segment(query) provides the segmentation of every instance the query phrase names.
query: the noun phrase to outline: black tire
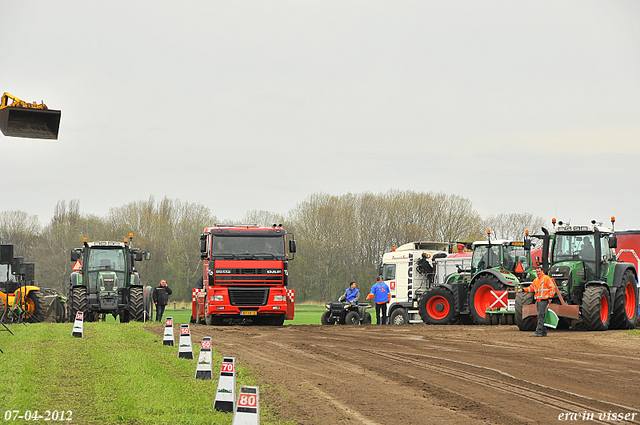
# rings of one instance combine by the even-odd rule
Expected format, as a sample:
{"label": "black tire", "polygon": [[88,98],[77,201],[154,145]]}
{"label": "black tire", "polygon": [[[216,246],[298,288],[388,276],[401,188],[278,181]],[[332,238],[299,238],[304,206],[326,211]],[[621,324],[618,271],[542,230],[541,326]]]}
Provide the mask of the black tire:
{"label": "black tire", "polygon": [[458,318],[458,314],[455,309],[455,304],[453,294],[445,288],[438,287],[425,293],[420,300],[418,307],[419,313],[424,323],[438,325],[446,325],[455,323]]}
{"label": "black tire", "polygon": [[397,307],[399,308],[394,309],[390,316],[389,317],[389,323],[393,325],[404,325],[409,324],[408,314],[407,313],[405,309],[401,307]]}
{"label": "black tire", "polygon": [[145,318],[144,315],[144,302],[143,287],[131,287],[129,293],[129,318],[139,322],[143,322]]}
{"label": "black tire", "polygon": [[492,275],[486,274],[477,279],[473,285],[469,295],[469,305],[470,315],[476,324],[481,325],[486,325],[485,315],[486,310],[491,304],[488,300],[493,300],[489,295],[491,290],[505,291],[507,287],[498,281],[498,279]]}
{"label": "black tire", "polygon": [[582,301],[582,318],[586,329],[590,331],[606,331],[609,327],[611,319],[608,306],[609,301],[608,290],[602,286],[590,286],[585,289]]}
{"label": "black tire", "polygon": [[370,325],[372,322],[372,318],[370,313],[366,312],[365,312],[363,316],[363,318],[361,324],[366,325]]}
{"label": "black tire", "polygon": [[145,321],[153,321],[153,310],[154,304],[152,298],[152,294],[153,288],[150,286],[144,286],[144,312],[146,317]]}
{"label": "black tire", "polygon": [[465,325],[475,325],[475,323],[471,317],[467,314],[461,314],[463,315],[459,315],[459,320],[460,324]]}
{"label": "black tire", "polygon": [[335,320],[331,318],[331,314],[330,311],[327,311],[323,313],[321,317],[321,324],[324,325],[331,325],[335,324]]}
{"label": "black tire", "polygon": [[206,313],[205,312],[205,317],[204,321],[205,325],[211,326],[213,323],[213,315],[206,315]]}
{"label": "black tire", "polygon": [[273,317],[269,317],[265,319],[265,324],[268,326],[283,326],[285,318],[285,314]]}
{"label": "black tire", "polygon": [[506,317],[506,325],[514,325],[515,323],[515,315],[513,314],[507,314]]}
{"label": "black tire", "polygon": [[537,316],[530,316],[523,319],[522,314],[524,306],[534,304],[534,293],[520,292],[516,294],[515,307],[515,322],[518,327],[520,331],[535,331],[537,324]]}
{"label": "black tire", "polygon": [[25,309],[24,319],[28,322],[34,323],[35,322],[40,322],[44,321],[46,313],[44,297],[39,290],[31,290],[25,298]]}
{"label": "black tire", "polygon": [[70,291],[70,298],[67,303],[68,311],[68,318],[69,322],[74,322],[77,312],[87,312],[87,303],[88,301],[87,288],[82,286],[75,286]]}
{"label": "black tire", "polygon": [[359,324],[360,320],[360,317],[357,311],[350,311],[346,314],[345,319],[345,324],[348,325],[355,325]]}
{"label": "black tire", "polygon": [[638,311],[637,288],[635,276],[629,269],[624,274],[620,285],[617,289],[614,301],[613,310],[610,327],[612,329],[635,329],[638,316]]}

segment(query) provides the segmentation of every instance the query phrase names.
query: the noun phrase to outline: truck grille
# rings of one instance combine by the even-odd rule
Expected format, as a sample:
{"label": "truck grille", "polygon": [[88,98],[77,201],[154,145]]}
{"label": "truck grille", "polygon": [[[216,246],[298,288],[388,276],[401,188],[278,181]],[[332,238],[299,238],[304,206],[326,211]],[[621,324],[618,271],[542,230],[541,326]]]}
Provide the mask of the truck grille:
{"label": "truck grille", "polygon": [[228,291],[231,305],[238,306],[259,306],[267,304],[269,293],[269,288],[241,288],[228,287]]}

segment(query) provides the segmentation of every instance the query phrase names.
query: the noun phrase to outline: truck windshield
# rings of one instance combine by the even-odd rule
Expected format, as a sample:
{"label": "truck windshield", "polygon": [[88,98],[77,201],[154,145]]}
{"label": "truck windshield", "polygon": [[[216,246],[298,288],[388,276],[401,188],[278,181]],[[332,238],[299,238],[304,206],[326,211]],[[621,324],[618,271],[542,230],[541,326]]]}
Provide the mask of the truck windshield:
{"label": "truck windshield", "polygon": [[212,256],[222,258],[239,258],[262,259],[281,259],[285,257],[285,249],[284,236],[280,235],[272,236],[213,236]]}

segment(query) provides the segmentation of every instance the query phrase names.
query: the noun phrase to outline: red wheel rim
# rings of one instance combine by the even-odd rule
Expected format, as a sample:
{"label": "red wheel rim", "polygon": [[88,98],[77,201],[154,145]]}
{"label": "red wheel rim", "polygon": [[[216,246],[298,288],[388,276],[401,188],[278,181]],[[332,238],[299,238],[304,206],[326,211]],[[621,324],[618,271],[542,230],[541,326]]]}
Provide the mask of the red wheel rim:
{"label": "red wheel rim", "polygon": [[496,300],[496,297],[490,292],[494,291],[494,288],[488,285],[483,285],[477,289],[473,302],[476,313],[482,318],[486,318],[485,312],[490,306],[492,302]]}
{"label": "red wheel rim", "polygon": [[[450,308],[448,300],[442,296],[434,296],[427,301],[427,307],[426,305],[427,314],[434,319],[439,320],[444,319],[449,314]],[[438,311],[438,306],[442,306],[442,311]]]}
{"label": "red wheel rim", "polygon": [[628,282],[625,289],[625,306],[626,314],[629,319],[633,319],[635,312],[637,302],[636,301],[634,286],[632,282]]}
{"label": "red wheel rim", "polygon": [[602,323],[606,323],[607,321],[609,312],[608,311],[608,303],[606,295],[603,294],[601,298],[600,305],[601,311],[600,309],[600,314]]}

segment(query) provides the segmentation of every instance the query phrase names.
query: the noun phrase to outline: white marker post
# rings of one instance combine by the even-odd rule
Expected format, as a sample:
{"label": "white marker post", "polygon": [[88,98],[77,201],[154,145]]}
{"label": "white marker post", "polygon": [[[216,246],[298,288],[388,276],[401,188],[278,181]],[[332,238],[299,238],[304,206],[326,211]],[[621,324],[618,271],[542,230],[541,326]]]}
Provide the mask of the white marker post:
{"label": "white marker post", "polygon": [[259,387],[249,386],[241,386],[237,403],[237,408],[234,414],[232,425],[259,425]]}
{"label": "white marker post", "polygon": [[193,359],[193,353],[190,332],[190,328],[188,324],[181,324],[180,331],[179,341],[178,358]]}
{"label": "white marker post", "polygon": [[173,325],[173,321],[172,317],[167,317],[165,323],[164,335],[163,340],[163,345],[167,345],[174,346],[174,338]]}
{"label": "white marker post", "polygon": [[236,382],[235,363],[235,358],[229,357],[227,358],[223,358],[214,405],[214,409],[223,412],[234,412]]}
{"label": "white marker post", "polygon": [[212,346],[210,337],[203,337],[201,342],[201,346],[197,365],[195,375],[195,379],[210,380],[212,379]]}
{"label": "white marker post", "polygon": [[72,334],[75,337],[83,338],[83,312],[77,312],[76,315],[73,327]]}

